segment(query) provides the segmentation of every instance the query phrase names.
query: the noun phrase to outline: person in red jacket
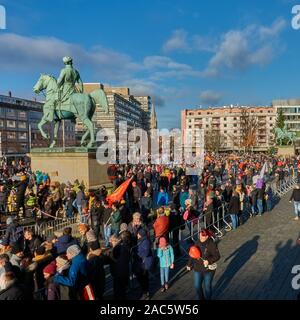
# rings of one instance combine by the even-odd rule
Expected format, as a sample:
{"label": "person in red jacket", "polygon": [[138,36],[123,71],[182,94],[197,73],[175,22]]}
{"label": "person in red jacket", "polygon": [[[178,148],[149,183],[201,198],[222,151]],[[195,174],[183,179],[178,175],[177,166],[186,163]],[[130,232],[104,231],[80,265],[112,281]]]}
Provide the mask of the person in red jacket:
{"label": "person in red jacket", "polygon": [[158,241],[160,237],[164,236],[168,237],[169,225],[169,217],[166,216],[164,210],[163,206],[162,208],[157,209],[158,216],[156,220],[153,225],[155,237],[157,241]]}

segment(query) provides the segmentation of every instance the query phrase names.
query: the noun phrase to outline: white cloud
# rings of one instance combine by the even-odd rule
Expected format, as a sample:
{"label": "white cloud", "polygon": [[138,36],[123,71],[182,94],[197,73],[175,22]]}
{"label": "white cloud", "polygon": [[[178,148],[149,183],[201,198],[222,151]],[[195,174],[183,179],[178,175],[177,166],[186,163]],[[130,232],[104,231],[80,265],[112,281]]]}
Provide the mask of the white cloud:
{"label": "white cloud", "polygon": [[271,26],[267,27],[265,26],[261,26],[259,29],[259,34],[262,39],[266,39],[265,38],[277,36],[286,26],[287,25],[286,21],[282,18],[278,18],[273,22]]}
{"label": "white cloud", "polygon": [[91,69],[95,74],[100,74],[108,79],[115,79],[122,78],[126,74],[138,71],[142,67],[134,63],[130,57],[124,54],[99,46],[95,46],[87,50],[76,44],[67,42],[53,37],[28,37],[10,33],[0,34],[0,65],[1,69],[13,71],[30,71],[37,70],[40,72],[50,72],[54,70],[57,72],[62,65],[62,57],[69,54],[73,57],[75,66],[86,67]]}
{"label": "white cloud", "polygon": [[162,50],[166,53],[173,51],[178,51],[176,50],[184,51],[188,51],[189,49],[189,47],[187,41],[187,34],[188,34],[185,30],[181,29],[180,29],[173,31],[173,32],[171,36],[164,44]]}
{"label": "white cloud", "polygon": [[132,94],[135,95],[147,95],[151,96],[152,100],[155,104],[155,106],[159,107],[163,107],[165,104],[165,98],[160,94],[163,94],[163,89],[159,87],[156,83],[148,80],[140,79],[130,79],[123,82],[122,85],[127,86],[129,87]]}
{"label": "white cloud", "polygon": [[201,103],[208,105],[215,105],[219,103],[222,97],[222,94],[218,92],[211,90],[205,90],[200,93],[200,99]]}
{"label": "white cloud", "polygon": [[242,70],[252,65],[265,65],[271,62],[274,57],[282,51],[282,46],[279,46],[278,38],[280,33],[284,28],[286,24],[284,19],[278,19],[269,27],[252,25],[242,30],[230,30],[223,36],[219,44],[216,52],[209,61],[207,68],[203,71],[203,76],[216,76],[227,70]]}
{"label": "white cloud", "polygon": [[214,39],[207,37],[206,37],[199,35],[194,35],[192,38],[192,48],[195,50],[200,51],[215,52],[217,49],[217,45]]}

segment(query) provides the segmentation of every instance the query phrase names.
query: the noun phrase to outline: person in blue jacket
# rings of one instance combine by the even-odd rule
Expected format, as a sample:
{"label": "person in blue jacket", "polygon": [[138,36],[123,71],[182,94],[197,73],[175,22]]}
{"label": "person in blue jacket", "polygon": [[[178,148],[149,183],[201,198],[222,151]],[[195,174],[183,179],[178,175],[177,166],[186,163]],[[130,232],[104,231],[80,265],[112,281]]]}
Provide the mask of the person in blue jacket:
{"label": "person in blue jacket", "polygon": [[158,194],[157,201],[157,205],[160,206],[167,206],[169,202],[168,194],[162,186],[160,189],[160,192]]}
{"label": "person in blue jacket", "polygon": [[75,294],[77,299],[79,300],[82,293],[84,287],[89,284],[88,269],[88,262],[85,256],[81,252],[81,248],[77,245],[71,245],[67,250],[66,254],[69,260],[71,260],[71,266],[69,272],[67,276],[65,276],[58,274],[55,275],[53,281],[58,284],[70,287]]}
{"label": "person in blue jacket", "polygon": [[179,197],[180,202],[181,212],[184,212],[186,208],[186,206],[185,201],[189,198],[189,194],[186,188],[184,187],[182,187],[180,192]]}
{"label": "person in blue jacket", "polygon": [[76,244],[78,244],[78,241],[74,238],[72,236],[72,228],[70,227],[66,227],[63,231],[63,235],[57,239],[57,241],[54,245],[53,253],[56,255],[58,255],[65,254],[68,248],[73,245]]}
{"label": "person in blue jacket", "polygon": [[160,270],[161,284],[162,285],[161,292],[165,292],[169,287],[168,283],[169,281],[169,271],[174,268],[174,252],[172,246],[168,243],[166,238],[162,236],[159,240],[159,246],[157,250],[157,255],[159,259]]}

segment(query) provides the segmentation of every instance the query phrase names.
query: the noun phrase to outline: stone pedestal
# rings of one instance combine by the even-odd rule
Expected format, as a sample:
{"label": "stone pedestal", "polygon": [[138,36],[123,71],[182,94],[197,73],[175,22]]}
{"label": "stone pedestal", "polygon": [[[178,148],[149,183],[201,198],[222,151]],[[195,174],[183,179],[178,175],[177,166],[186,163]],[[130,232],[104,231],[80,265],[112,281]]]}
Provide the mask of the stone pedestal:
{"label": "stone pedestal", "polygon": [[96,159],[96,149],[78,148],[56,148],[52,149],[46,148],[40,148],[38,149],[32,149],[29,155],[31,162],[32,171],[37,171],[37,170],[48,173],[52,181],[57,181],[61,183],[65,183],[69,180],[72,184],[77,178],[80,184],[82,180],[87,188],[95,188],[101,185],[109,186],[110,182],[107,175],[107,169],[108,165],[100,165]]}
{"label": "stone pedestal", "polygon": [[280,156],[291,157],[295,155],[295,150],[294,146],[278,146],[277,149],[278,150],[277,155]]}

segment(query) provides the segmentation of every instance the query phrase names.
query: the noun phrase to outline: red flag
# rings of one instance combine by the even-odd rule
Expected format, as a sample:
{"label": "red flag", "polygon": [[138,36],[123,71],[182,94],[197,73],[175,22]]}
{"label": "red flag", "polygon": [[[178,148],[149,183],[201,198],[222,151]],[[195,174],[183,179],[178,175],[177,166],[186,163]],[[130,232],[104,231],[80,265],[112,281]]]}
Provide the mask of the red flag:
{"label": "red flag", "polygon": [[122,198],[128,187],[132,179],[133,178],[129,178],[118,187],[112,194],[107,196],[106,200],[107,200],[110,206],[115,202],[119,202]]}

